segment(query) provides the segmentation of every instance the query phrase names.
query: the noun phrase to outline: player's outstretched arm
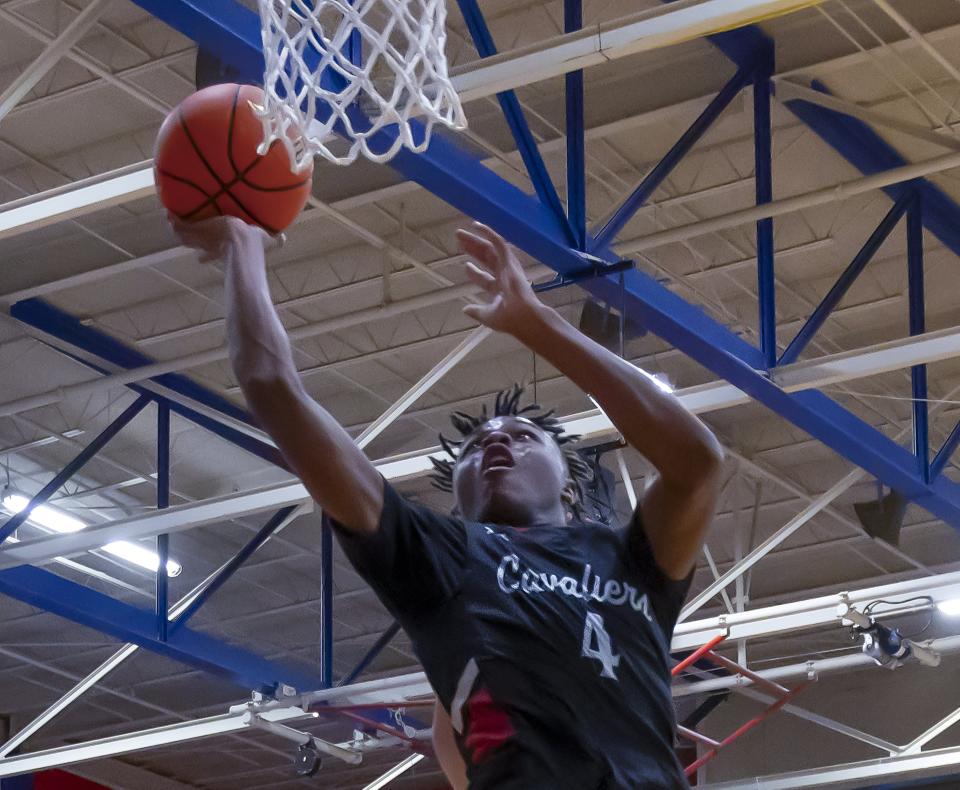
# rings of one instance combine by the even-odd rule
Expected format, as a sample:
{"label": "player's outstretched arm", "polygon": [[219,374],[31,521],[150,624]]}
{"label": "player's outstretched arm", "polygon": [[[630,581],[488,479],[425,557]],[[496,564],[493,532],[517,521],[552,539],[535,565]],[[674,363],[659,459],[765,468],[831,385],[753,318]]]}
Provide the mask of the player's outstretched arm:
{"label": "player's outstretched arm", "polygon": [[718,495],[722,451],[713,434],[672,395],[665,393],[634,367],[582,334],[539,300],[527,280],[514,252],[498,234],[479,224],[470,231],[459,231],[460,247],[479,264],[467,264],[468,276],[485,290],[490,300],[488,304],[466,306],[464,312],[487,326],[513,335],[595,398],[628,443],[648,459],[659,473],[655,481],[650,485],[640,506],[643,525],[659,566],[672,578],[682,579],[694,565],[713,515]]}
{"label": "player's outstretched arm", "polygon": [[305,392],[293,361],[289,340],[272,303],[268,287],[264,250],[272,238],[263,230],[232,217],[219,217],[198,223],[184,223],[171,219],[175,231],[184,243],[201,251],[201,261],[223,260],[226,276],[227,333],[232,366],[248,405],[321,508],[348,529],[360,532],[375,532],[383,505],[383,484],[379,473],[342,427]]}

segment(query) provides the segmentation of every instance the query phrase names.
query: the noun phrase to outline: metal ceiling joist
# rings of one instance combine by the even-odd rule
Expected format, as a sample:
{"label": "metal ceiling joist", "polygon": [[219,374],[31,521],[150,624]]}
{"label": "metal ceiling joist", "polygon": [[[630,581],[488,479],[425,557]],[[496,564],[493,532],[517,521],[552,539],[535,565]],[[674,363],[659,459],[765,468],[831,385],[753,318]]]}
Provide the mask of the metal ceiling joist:
{"label": "metal ceiling joist", "polygon": [[[915,165],[909,162],[896,150],[863,121],[832,108],[800,98],[785,100],[785,106],[804,122],[822,139],[855,167],[868,176]],[[919,178],[908,186],[904,183],[885,185],[884,190],[892,200],[898,199],[906,188],[915,189],[920,195],[923,205],[923,226],[949,249],[960,256],[960,207],[940,189],[925,178]],[[819,92],[830,95],[823,83],[814,81],[812,87]]]}
{"label": "metal ceiling joist", "polygon": [[[942,477],[928,483],[920,476],[914,456],[826,396],[814,391],[788,395],[758,370],[764,366],[759,351],[654,280],[638,271],[630,271],[620,280],[609,277],[583,283],[585,288],[597,297],[616,304],[622,297],[627,309],[642,315],[648,328],[703,365],[949,523],[960,525],[960,487]],[[562,276],[576,275],[585,269],[583,257],[567,245],[565,219],[492,172],[471,156],[443,138],[435,138],[427,152],[418,155],[402,150],[391,163],[394,168],[468,215],[490,225],[523,250],[551,266]],[[214,9],[195,0],[138,0],[138,4],[238,69],[242,75],[257,79],[263,72],[259,17],[236,3],[221,3]],[[769,47],[769,40],[736,30],[710,39],[750,43],[750,54]],[[612,258],[601,249],[598,254]]]}
{"label": "metal ceiling joist", "polygon": [[[54,558],[82,553],[115,539],[136,540],[176,532],[305,501],[309,498],[306,489],[298,482],[171,508],[163,512],[92,526],[80,532],[26,540],[0,551],[0,568],[14,567],[25,563],[42,564]],[[960,351],[960,328],[951,328],[855,351],[791,365],[777,371],[776,383],[788,392],[797,392],[956,356]],[[748,403],[750,399],[745,393],[728,382],[719,381],[680,390],[677,394],[682,404],[694,413],[701,414]],[[378,470],[389,480],[399,482],[427,474],[432,470],[431,455],[442,456],[438,447],[376,462]],[[591,443],[613,435],[617,432],[607,417],[597,410],[563,419],[564,428]]]}
{"label": "metal ceiling joist", "polygon": [[[160,747],[250,730],[250,713],[244,704],[224,714],[70,745],[42,751],[0,759],[0,777],[12,776]],[[329,703],[349,705],[365,705],[419,698],[431,695],[432,689],[421,672],[406,675],[370,681],[309,693],[296,700],[306,705]],[[270,722],[287,722],[317,717],[290,701],[259,706],[258,715]],[[344,748],[351,744],[338,744]]]}
{"label": "metal ceiling joist", "polygon": [[[838,623],[838,607],[842,604],[856,606],[878,600],[904,599],[916,596],[930,596],[934,603],[960,598],[960,572],[926,577],[784,604],[682,623],[675,627],[671,651],[691,650],[704,644],[717,634],[726,633],[728,642],[765,637]],[[878,608],[875,614],[882,619],[885,608]],[[897,608],[887,606],[886,611]]]}
{"label": "metal ceiling joist", "polygon": [[682,3],[676,10],[644,9],[633,16],[598,25],[593,25],[520,49],[486,59],[478,66],[472,65],[453,71],[452,81],[462,101],[470,101],[628,56],[652,51],[749,24],[765,18],[789,13],[818,4],[822,0],[703,0],[694,4]]}
{"label": "metal ceiling joist", "polygon": [[0,214],[0,240],[9,237],[58,222],[87,214],[93,211],[125,203],[136,199],[154,196],[156,191],[152,166],[138,163],[34,195],[4,204]]}
{"label": "metal ceiling joist", "polygon": [[[960,572],[854,591],[729,615],[724,619],[710,618],[678,626],[671,647],[671,651],[688,650],[729,629],[728,640],[762,638],[789,630],[828,626],[839,621],[837,607],[840,603],[860,604],[875,600],[930,595],[935,602],[956,597],[960,591]],[[172,725],[0,760],[0,778],[59,765],[64,765],[245,730],[242,711],[235,709],[229,713],[201,720]],[[418,697],[429,693],[429,686],[421,672],[397,677],[304,694],[302,702],[307,705],[338,701],[360,704]],[[816,673],[839,670],[872,660],[860,654],[815,662]],[[277,702],[262,712],[275,721],[289,721],[305,717],[304,708],[290,707],[291,703]],[[679,685],[673,691],[678,696],[710,690],[717,684],[744,683],[741,678],[721,678],[713,680]],[[936,641],[933,647],[956,650],[956,637]],[[809,663],[785,668],[802,676],[810,671]],[[759,673],[765,677],[777,669]],[[800,785],[778,785],[785,788]],[[773,677],[784,680],[787,675]]]}
{"label": "metal ceiling joist", "polygon": [[56,64],[62,56],[74,46],[98,20],[112,0],[95,0],[83,9],[55,40],[51,42],[37,58],[0,95],[0,120],[6,117],[17,104]]}

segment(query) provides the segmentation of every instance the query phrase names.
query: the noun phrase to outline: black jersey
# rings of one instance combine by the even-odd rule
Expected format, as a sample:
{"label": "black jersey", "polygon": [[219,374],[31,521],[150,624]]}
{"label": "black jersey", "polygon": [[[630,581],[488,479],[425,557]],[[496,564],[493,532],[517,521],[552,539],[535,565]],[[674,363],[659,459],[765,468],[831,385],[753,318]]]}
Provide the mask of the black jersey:
{"label": "black jersey", "polygon": [[675,724],[670,690],[668,652],[670,636],[691,579],[673,582],[658,568],[639,523],[626,530],[583,524],[521,529],[465,521],[410,503],[386,483],[380,529],[369,537],[338,530],[339,539],[350,560],[407,632],[428,678],[451,718],[472,788],[550,788],[631,790],[688,787],[673,749]]}

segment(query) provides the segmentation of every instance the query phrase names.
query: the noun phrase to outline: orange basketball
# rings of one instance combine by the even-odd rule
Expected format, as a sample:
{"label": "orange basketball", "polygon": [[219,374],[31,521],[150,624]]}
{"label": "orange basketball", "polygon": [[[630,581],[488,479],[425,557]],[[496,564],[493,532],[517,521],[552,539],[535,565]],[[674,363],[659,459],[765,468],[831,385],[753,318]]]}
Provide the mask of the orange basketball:
{"label": "orange basketball", "polygon": [[188,97],[167,116],[159,131],[154,152],[155,178],[160,200],[169,211],[185,221],[196,221],[218,215],[233,215],[275,234],[287,227],[302,210],[311,192],[312,167],[300,173],[292,172],[287,149],[276,140],[265,155],[258,155],[257,149],[263,138],[262,124],[248,103],[262,104],[263,96],[261,89],[250,85],[220,84],[205,88]]}

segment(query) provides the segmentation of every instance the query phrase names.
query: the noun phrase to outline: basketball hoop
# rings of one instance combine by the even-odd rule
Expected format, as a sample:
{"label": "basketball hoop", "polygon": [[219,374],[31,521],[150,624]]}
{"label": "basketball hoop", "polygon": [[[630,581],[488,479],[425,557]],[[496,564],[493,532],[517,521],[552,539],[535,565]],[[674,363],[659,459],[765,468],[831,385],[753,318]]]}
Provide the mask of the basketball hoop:
{"label": "basketball hoop", "polygon": [[457,130],[467,127],[459,99],[448,77],[445,51],[445,0],[259,0],[265,60],[264,107],[259,110],[264,128],[263,151],[276,139],[286,146],[296,169],[302,168],[317,155],[339,165],[351,164],[360,154],[377,163],[389,161],[402,147],[421,153],[429,144],[433,126],[438,123]]}

